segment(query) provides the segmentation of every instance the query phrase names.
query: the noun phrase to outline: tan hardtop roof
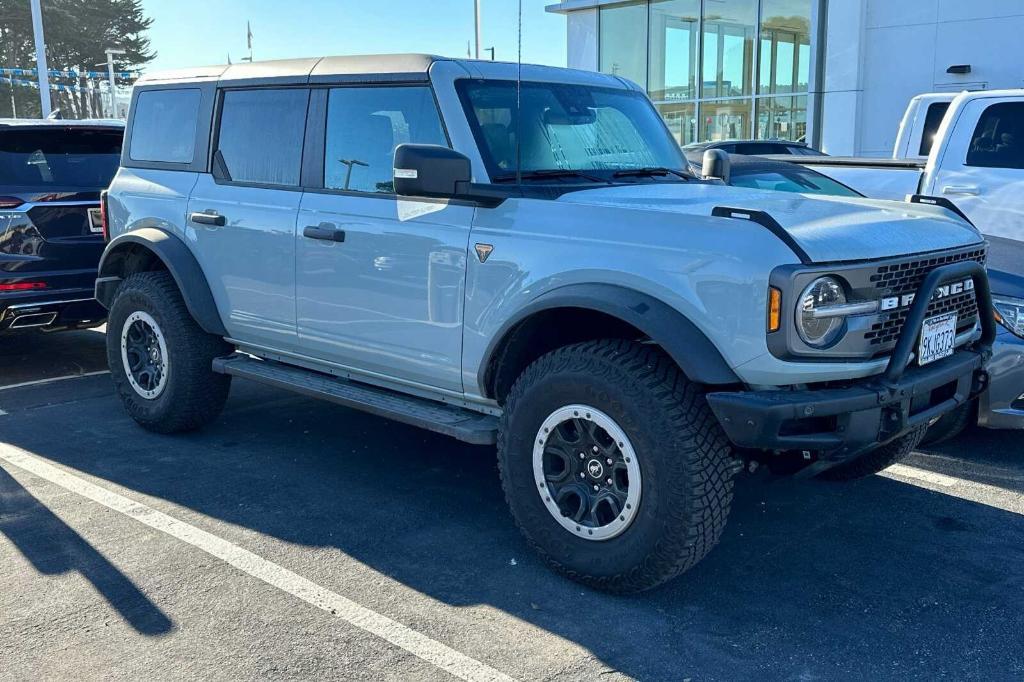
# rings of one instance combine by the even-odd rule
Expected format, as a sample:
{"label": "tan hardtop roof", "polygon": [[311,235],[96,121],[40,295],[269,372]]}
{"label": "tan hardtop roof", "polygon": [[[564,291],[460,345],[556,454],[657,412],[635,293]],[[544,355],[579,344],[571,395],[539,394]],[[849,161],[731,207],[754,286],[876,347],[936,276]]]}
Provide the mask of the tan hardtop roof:
{"label": "tan hardtop roof", "polygon": [[136,83],[140,85],[162,82],[188,80],[228,82],[248,82],[269,80],[292,82],[316,82],[321,79],[334,80],[348,76],[376,76],[393,80],[425,80],[430,66],[436,61],[447,58],[423,54],[398,54],[394,55],[369,55],[320,57],[237,63],[230,65],[205,66],[155,72],[144,76]]}

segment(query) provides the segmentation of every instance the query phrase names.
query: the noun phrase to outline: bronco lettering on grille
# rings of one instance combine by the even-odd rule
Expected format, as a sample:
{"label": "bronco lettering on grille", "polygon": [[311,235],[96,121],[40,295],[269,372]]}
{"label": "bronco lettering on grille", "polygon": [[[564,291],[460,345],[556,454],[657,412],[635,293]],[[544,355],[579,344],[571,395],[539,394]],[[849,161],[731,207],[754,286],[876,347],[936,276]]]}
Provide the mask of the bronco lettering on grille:
{"label": "bronco lettering on grille", "polygon": [[[943,285],[937,288],[932,299],[936,300],[974,290],[974,283],[973,278],[969,278],[955,283]],[[915,298],[914,292],[900,296],[887,297],[880,300],[880,311],[888,311],[909,307],[913,302]]]}

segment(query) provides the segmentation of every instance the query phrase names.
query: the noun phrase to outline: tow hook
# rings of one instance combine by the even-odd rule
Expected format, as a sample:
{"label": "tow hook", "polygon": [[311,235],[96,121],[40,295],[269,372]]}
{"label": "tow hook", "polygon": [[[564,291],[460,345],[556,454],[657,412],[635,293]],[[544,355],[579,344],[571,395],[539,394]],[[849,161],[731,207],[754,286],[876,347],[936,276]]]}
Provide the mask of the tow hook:
{"label": "tow hook", "polygon": [[900,405],[882,409],[882,418],[879,430],[882,440],[886,440],[896,435],[903,430],[904,421]]}

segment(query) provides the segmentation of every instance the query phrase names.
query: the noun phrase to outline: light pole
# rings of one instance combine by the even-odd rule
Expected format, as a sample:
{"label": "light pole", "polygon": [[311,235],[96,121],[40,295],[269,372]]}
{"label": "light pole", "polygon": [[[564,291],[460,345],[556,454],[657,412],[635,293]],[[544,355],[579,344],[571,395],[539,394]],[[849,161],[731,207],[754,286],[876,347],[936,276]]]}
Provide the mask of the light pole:
{"label": "light pole", "polygon": [[38,85],[40,93],[41,116],[46,119],[51,113],[50,89],[48,81],[48,69],[45,51],[45,38],[44,38],[40,0],[31,0],[31,9],[34,39],[36,50],[36,65]]}
{"label": "light pole", "polygon": [[481,0],[474,0],[474,11],[475,33],[475,58],[480,60],[481,42]]}
{"label": "light pole", "polygon": [[121,55],[126,53],[124,49],[108,48],[104,50],[107,57],[107,65],[110,95],[111,118],[117,118],[116,108],[116,86],[114,70],[114,55]]}

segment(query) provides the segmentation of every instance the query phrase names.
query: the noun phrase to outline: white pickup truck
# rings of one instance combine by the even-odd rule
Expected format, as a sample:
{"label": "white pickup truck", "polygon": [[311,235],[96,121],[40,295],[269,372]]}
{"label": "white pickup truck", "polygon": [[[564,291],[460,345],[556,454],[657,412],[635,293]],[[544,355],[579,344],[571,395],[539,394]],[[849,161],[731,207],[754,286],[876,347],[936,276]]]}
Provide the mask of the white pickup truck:
{"label": "white pickup truck", "polygon": [[[782,159],[811,167],[873,198],[904,200],[907,195],[919,194],[948,199],[985,234],[1024,241],[1024,89],[969,92],[953,95],[929,148],[928,119],[940,116],[944,96],[938,95],[913,100],[904,119],[894,155],[906,158],[878,159],[835,157],[786,157]],[[929,152],[925,160],[920,153],[925,150]]]}
{"label": "white pickup truck", "polygon": [[901,121],[892,157],[896,160],[912,160],[926,162],[928,158],[940,126],[952,102],[959,93],[945,92],[943,93],[927,93],[916,96],[911,99]]}

